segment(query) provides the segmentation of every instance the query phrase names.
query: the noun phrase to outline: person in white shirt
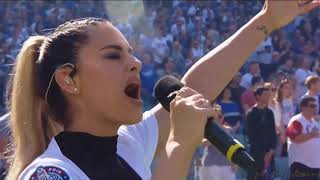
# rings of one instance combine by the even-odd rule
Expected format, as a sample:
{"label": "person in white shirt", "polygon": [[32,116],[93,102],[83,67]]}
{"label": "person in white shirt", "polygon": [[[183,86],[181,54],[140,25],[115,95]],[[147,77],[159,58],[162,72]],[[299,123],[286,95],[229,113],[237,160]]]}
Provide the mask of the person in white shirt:
{"label": "person in white shirt", "polygon": [[168,40],[165,36],[164,31],[163,29],[159,29],[157,33],[157,37],[153,40],[151,45],[153,50],[154,50],[155,56],[153,57],[155,57],[154,61],[159,64],[161,64],[164,58],[168,56],[169,54]]}
{"label": "person in white shirt", "polygon": [[[171,104],[170,116],[159,104],[142,118],[142,104],[139,93],[140,89],[139,73],[141,68],[140,62],[134,57],[132,48],[122,34],[108,20],[97,18],[85,18],[69,21],[59,26],[47,36],[31,36],[24,44],[19,54],[14,76],[10,110],[11,115],[10,120],[13,136],[14,153],[11,160],[11,167],[8,173],[8,179],[58,178],[69,179],[149,179],[157,180],[168,179],[185,179],[194,150],[200,144],[203,137],[205,124],[212,108],[208,106],[207,98],[215,98],[223,88],[231,79],[249,55],[263,39],[273,31],[287,24],[297,15],[317,7],[317,2],[298,7],[296,1],[266,1],[264,8],[249,22],[245,25],[229,39],[198,61],[185,75],[181,80],[187,87],[178,91],[176,97]],[[152,176],[149,164],[158,151],[158,164]],[[283,11],[280,6],[290,7],[290,11]],[[238,48],[245,43],[247,48]],[[101,156],[102,151],[109,155]],[[211,78],[216,76],[219,71],[219,78]],[[211,83],[207,83],[207,78],[211,79]],[[202,95],[195,92],[200,90]]]}
{"label": "person in white shirt", "polygon": [[281,143],[283,144],[281,150],[281,156],[287,156],[287,140],[286,133],[285,131],[288,125],[290,119],[295,113],[295,108],[293,90],[294,89],[292,84],[290,80],[286,79],[285,79],[280,82],[280,83],[276,96],[276,104],[275,108],[276,110],[280,115],[278,116],[280,121],[278,124],[283,126],[277,129],[281,134]]}
{"label": "person in white shirt", "polygon": [[245,73],[242,77],[241,83],[240,84],[241,86],[246,88],[247,89],[251,87],[251,82],[253,77],[255,76],[259,76],[260,74],[260,70],[259,63],[254,61],[249,64],[249,72]]}
{"label": "person in white shirt", "polygon": [[288,152],[290,171],[290,180],[317,180],[320,175],[320,156],[319,152],[320,146],[320,127],[318,123],[314,120],[314,116],[316,112],[316,108],[317,106],[313,97],[304,97],[300,103],[301,113],[291,118],[287,128],[288,142]]}
{"label": "person in white shirt", "polygon": [[[308,90],[307,91],[304,95],[300,97],[299,101],[305,97],[310,96],[308,97],[313,97],[316,101],[316,106],[317,104],[316,110],[316,114],[314,118],[317,120],[320,120],[320,108],[319,104],[320,100],[319,94],[320,90],[320,78],[318,76],[314,75],[310,76],[308,76],[305,81],[305,86],[306,86]],[[297,108],[298,110],[299,112],[299,108]]]}
{"label": "person in white shirt", "polygon": [[301,63],[299,67],[295,72],[295,77],[297,82],[297,86],[296,88],[297,94],[296,94],[298,98],[300,97],[307,92],[307,87],[305,85],[305,79],[313,74],[310,70],[310,61],[307,56],[304,56],[304,57],[300,63]]}

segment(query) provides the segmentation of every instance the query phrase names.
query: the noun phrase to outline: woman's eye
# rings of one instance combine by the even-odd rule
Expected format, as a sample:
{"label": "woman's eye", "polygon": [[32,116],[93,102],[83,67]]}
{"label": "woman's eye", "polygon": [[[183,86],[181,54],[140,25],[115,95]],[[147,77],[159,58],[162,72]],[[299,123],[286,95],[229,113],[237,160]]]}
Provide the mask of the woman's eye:
{"label": "woman's eye", "polygon": [[118,53],[112,53],[114,54],[109,54],[105,55],[105,58],[110,59],[120,59],[120,54]]}

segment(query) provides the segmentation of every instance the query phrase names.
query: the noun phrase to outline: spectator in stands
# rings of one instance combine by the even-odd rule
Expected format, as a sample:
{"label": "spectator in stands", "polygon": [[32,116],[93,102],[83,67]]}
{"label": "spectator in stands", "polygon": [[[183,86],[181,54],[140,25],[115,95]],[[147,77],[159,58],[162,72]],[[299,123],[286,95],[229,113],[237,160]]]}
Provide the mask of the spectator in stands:
{"label": "spectator in stands", "polygon": [[271,109],[274,115],[275,125],[276,133],[278,137],[279,140],[280,139],[279,143],[280,141],[281,146],[286,142],[285,135],[285,129],[282,120],[282,116],[281,112],[280,105],[276,99],[277,91],[278,88],[277,88],[275,84],[271,83],[267,82],[269,83],[265,83],[264,87],[266,87],[271,93],[268,105],[268,108]]}
{"label": "spectator in stands", "polygon": [[157,33],[157,37],[154,38],[152,42],[152,46],[154,54],[154,61],[159,64],[161,64],[163,59],[167,57],[168,57],[169,53],[169,48],[167,42],[167,38],[165,36],[164,31],[163,29],[159,29]]}
{"label": "spectator in stands", "polygon": [[218,99],[218,103],[221,107],[224,117],[224,123],[231,127],[235,133],[236,132],[237,132],[240,126],[240,122],[242,122],[242,118],[241,113],[240,106],[231,100],[231,91],[229,87],[226,87],[223,91],[219,96]]}
{"label": "spectator in stands", "polygon": [[[204,139],[202,146],[203,147],[199,147],[200,150],[199,155],[197,160],[197,164],[200,166],[199,171],[199,180],[213,180],[211,179],[235,180],[235,174],[237,170],[237,166],[229,161],[216,147],[211,144],[208,140]],[[214,116],[214,120],[226,131],[231,134],[232,134],[233,130],[234,129],[227,124],[225,124],[224,117],[222,113],[221,108],[218,106],[214,105],[215,112]]]}
{"label": "spectator in stands", "polygon": [[299,97],[306,93],[307,91],[307,89],[304,83],[305,83],[306,78],[311,75],[312,75],[312,72],[310,70],[310,61],[308,57],[307,56],[303,56],[303,59],[301,61],[297,61],[300,63],[298,69],[295,72],[295,77],[297,81],[297,85],[296,89],[297,93],[297,97]]}
{"label": "spectator in stands", "polygon": [[179,34],[183,32],[187,32],[186,29],[185,20],[182,16],[178,16],[177,18],[176,16],[176,20],[175,25],[174,23],[171,27],[171,33],[173,36],[177,36]]}
{"label": "spectator in stands", "polygon": [[288,58],[290,59],[286,59],[284,63],[284,64],[279,67],[279,72],[282,72],[288,75],[293,75],[295,72],[295,70],[293,66],[294,64],[294,62],[292,58]]}
{"label": "spectator in stands", "polygon": [[140,73],[141,81],[146,82],[142,84],[141,95],[143,99],[147,103],[145,106],[146,109],[153,107],[155,104],[155,100],[153,96],[152,95],[154,86],[158,78],[155,64],[153,61],[153,54],[149,52],[145,52],[142,57],[141,60],[143,65]]}
{"label": "spectator in stands", "polygon": [[263,85],[263,79],[259,76],[257,76],[252,78],[251,87],[244,92],[241,96],[241,102],[242,108],[246,114],[248,111],[248,110],[256,104],[256,98],[254,94],[256,88]]}
{"label": "spectator in stands", "polygon": [[[233,78],[230,83],[229,86],[231,93],[231,100],[239,105],[241,105],[241,95],[247,90],[244,87],[240,86],[241,79],[242,77],[241,72],[238,72]],[[243,110],[241,107],[241,112],[243,112]]]}
{"label": "spectator in stands", "polygon": [[4,179],[4,176],[8,168],[8,164],[5,157],[9,157],[7,156],[10,155],[8,149],[8,145],[10,141],[10,129],[8,125],[9,121],[9,114],[5,114],[5,115],[0,117],[0,130],[1,128],[0,135],[0,179]]}
{"label": "spectator in stands", "polygon": [[319,151],[320,147],[320,127],[318,123],[314,120],[314,115],[317,111],[316,107],[317,107],[316,101],[313,97],[307,96],[301,100],[300,105],[301,113],[291,118],[290,122],[289,122],[287,131],[288,137],[288,151],[290,171],[291,175],[290,180],[317,180],[320,175],[320,155]]}
{"label": "spectator in stands", "polygon": [[263,50],[258,52],[258,57],[259,66],[261,71],[261,75],[265,81],[266,80],[267,80],[272,73],[276,70],[279,62],[279,53],[275,51],[272,51],[272,46],[268,44],[265,45]]}
{"label": "spectator in stands", "polygon": [[176,40],[176,41],[173,42],[173,47],[171,51],[171,56],[174,61],[175,65],[176,63],[177,70],[179,74],[183,74],[186,70],[186,62],[182,52],[182,48],[180,42]]}
{"label": "spectator in stands", "polygon": [[[320,101],[320,94],[319,96],[320,88],[320,78],[318,76],[312,75],[313,76],[308,76],[305,81],[305,86],[306,86],[308,90],[307,91],[299,100],[300,101],[305,97],[307,96],[312,97],[317,101],[315,102],[317,106],[316,109],[316,114],[314,118],[317,120],[320,120]],[[299,113],[300,112],[299,107],[298,105],[297,108],[297,112],[295,113]]]}
{"label": "spectator in stands", "polygon": [[248,90],[252,84],[252,78],[255,76],[259,76],[260,74],[260,72],[259,63],[254,61],[249,64],[249,72],[245,73],[242,78],[240,85],[243,87],[247,88]]}
{"label": "spectator in stands", "polygon": [[[284,79],[286,80],[281,81],[280,85],[277,91],[276,97],[277,105],[276,107],[281,114],[281,124],[283,124],[285,131],[287,127],[290,119],[294,114],[295,112],[295,108],[293,91],[293,87],[291,83],[288,79]],[[281,149],[281,156],[287,156],[287,143],[286,140]],[[283,135],[286,137],[286,134]]]}
{"label": "spectator in stands", "polygon": [[193,39],[192,44],[191,50],[192,54],[192,57],[196,59],[197,59],[201,58],[204,54],[203,48],[202,47],[198,39]]}
{"label": "spectator in stands", "polygon": [[273,158],[275,150],[276,144],[276,139],[275,122],[273,112],[268,107],[269,100],[271,95],[269,89],[265,87],[260,87],[255,90],[255,95],[257,102],[255,106],[251,109],[249,111],[246,117],[247,127],[247,133],[249,141],[250,147],[250,151],[255,160],[256,170],[257,171],[251,170],[248,173],[248,179],[260,180],[272,177],[274,174],[274,165]]}

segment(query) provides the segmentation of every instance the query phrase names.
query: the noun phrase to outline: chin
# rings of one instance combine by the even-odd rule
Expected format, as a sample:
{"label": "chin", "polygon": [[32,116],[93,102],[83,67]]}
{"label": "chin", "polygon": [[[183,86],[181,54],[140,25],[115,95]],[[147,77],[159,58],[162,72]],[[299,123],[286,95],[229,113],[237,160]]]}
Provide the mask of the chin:
{"label": "chin", "polygon": [[127,125],[131,125],[136,124],[142,121],[143,115],[141,111],[139,114],[136,114],[131,116],[127,118],[126,118],[127,120],[122,124]]}

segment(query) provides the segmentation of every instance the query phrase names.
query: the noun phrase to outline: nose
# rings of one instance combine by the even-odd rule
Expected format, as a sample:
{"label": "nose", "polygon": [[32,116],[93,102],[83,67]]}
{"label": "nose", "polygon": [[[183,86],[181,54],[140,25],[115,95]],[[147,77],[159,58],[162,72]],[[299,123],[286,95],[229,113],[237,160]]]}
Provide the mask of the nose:
{"label": "nose", "polygon": [[135,57],[134,56],[130,62],[130,66],[129,64],[130,68],[129,67],[130,71],[134,71],[140,73],[142,65],[141,61],[139,60]]}

